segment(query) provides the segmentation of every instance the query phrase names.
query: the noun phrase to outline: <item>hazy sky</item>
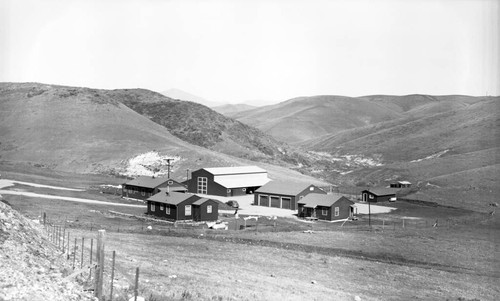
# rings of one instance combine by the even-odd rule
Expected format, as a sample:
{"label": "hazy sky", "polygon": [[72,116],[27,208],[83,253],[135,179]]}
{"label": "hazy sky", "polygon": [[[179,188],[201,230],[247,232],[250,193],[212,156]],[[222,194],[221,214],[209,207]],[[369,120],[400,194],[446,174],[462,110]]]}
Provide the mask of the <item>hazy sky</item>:
{"label": "hazy sky", "polygon": [[172,88],[177,88],[213,101],[234,103],[255,100],[282,101],[293,97],[324,94],[355,96],[374,94],[435,94],[500,95],[499,0],[352,0],[346,1],[320,0],[203,0],[125,0],[105,1],[101,0],[55,1],[0,0],[0,81],[24,82],[28,81],[109,89],[142,87],[160,92]]}

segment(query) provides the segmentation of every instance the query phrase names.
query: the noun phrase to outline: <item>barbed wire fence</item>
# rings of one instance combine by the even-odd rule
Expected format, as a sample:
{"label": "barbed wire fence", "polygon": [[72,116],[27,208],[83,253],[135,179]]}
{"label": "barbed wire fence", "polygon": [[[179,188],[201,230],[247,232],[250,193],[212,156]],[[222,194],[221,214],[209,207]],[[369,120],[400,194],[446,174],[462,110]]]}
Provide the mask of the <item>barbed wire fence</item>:
{"label": "barbed wire fence", "polygon": [[[110,252],[106,252],[105,248],[106,242],[106,230],[97,230],[97,237],[78,237],[72,234],[69,228],[65,222],[54,221],[49,219],[44,212],[40,221],[43,226],[49,242],[53,244],[66,258],[73,272],[65,277],[67,279],[74,279],[81,283],[86,291],[93,292],[94,297],[101,301],[110,301],[129,300],[130,288],[132,288],[132,300],[140,300],[139,291],[139,278],[140,270],[137,266],[134,271],[130,271],[116,263],[116,258],[117,252],[114,250]],[[118,277],[126,281],[128,285],[124,288],[120,286],[121,292],[117,291],[117,286],[115,282]]]}

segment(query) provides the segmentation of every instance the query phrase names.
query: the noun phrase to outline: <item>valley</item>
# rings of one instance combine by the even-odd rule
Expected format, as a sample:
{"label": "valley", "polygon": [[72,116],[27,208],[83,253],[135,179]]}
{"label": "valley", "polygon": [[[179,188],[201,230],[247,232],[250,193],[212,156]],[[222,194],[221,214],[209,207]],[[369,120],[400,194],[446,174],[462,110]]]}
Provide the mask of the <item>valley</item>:
{"label": "valley", "polygon": [[[0,89],[0,171],[4,203],[31,219],[37,219],[45,212],[53,224],[62,225],[81,237],[94,238],[98,229],[106,229],[108,252],[118,249],[120,269],[130,271],[139,266],[141,270],[141,293],[153,300],[273,300],[277,298],[323,300],[327,295],[336,300],[494,300],[499,297],[497,259],[499,220],[492,203],[497,202],[499,169],[498,154],[499,97],[437,96],[424,95],[347,97],[335,96],[300,97],[271,106],[239,111],[226,111],[227,117],[199,104],[169,98],[155,92],[141,89],[106,90],[27,83],[1,83]],[[189,178],[189,172],[204,167],[256,165],[267,170],[271,179],[312,184],[348,196],[359,204],[357,219],[345,223],[301,220],[290,210],[284,215],[259,216],[256,221],[243,219],[260,211],[251,211],[251,196],[247,195],[237,219],[231,207],[220,211],[218,219],[228,223],[228,230],[209,230],[205,223],[173,223],[145,217],[145,202],[120,197],[118,187],[111,194],[102,187],[117,187],[137,176],[167,176],[183,181]],[[388,185],[399,179],[413,183],[393,203],[378,204],[388,210],[366,212],[366,204],[360,202],[361,190]],[[117,300],[128,300],[131,292],[125,276],[118,279]]]}

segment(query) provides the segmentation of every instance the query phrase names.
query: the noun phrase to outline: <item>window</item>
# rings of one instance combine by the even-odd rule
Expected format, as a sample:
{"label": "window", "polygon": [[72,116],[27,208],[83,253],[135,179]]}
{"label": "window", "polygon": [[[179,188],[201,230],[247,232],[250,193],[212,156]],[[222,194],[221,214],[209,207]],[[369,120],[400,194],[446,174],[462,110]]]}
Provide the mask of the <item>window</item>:
{"label": "window", "polygon": [[310,191],[314,191],[314,187],[312,186],[308,189],[310,189]]}
{"label": "window", "polygon": [[164,204],[160,204],[159,209],[161,210],[159,211],[164,211]]}
{"label": "window", "polygon": [[186,216],[190,216],[191,214],[191,205],[185,205],[185,214]]}
{"label": "window", "polygon": [[212,213],[212,205],[207,205],[207,213]]}
{"label": "window", "polygon": [[374,196],[370,194],[369,195],[369,199],[374,199]]}
{"label": "window", "polygon": [[335,207],[335,216],[339,216],[339,207]]}
{"label": "window", "polygon": [[156,211],[155,210],[155,203],[151,203],[150,210],[152,212]]}
{"label": "window", "polygon": [[141,190],[141,195],[144,196],[145,196],[145,191],[143,190]]}
{"label": "window", "polygon": [[202,194],[207,194],[207,177],[198,177],[197,180],[197,193]]}
{"label": "window", "polygon": [[170,208],[167,204],[166,209],[166,214],[169,215],[170,215]]}
{"label": "window", "polygon": [[324,216],[328,215],[328,209],[322,208],[322,215]]}

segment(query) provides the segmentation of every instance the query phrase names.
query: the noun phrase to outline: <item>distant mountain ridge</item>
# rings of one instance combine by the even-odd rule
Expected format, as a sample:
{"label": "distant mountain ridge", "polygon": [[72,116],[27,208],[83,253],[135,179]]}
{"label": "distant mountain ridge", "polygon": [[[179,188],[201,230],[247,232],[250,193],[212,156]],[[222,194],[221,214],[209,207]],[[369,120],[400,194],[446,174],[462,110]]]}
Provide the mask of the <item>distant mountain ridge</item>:
{"label": "distant mountain ridge", "polygon": [[204,105],[208,107],[214,107],[219,106],[224,104],[221,103],[208,100],[201,97],[176,88],[172,88],[167,90],[160,92],[161,94],[170,98],[175,99],[194,102]]}

